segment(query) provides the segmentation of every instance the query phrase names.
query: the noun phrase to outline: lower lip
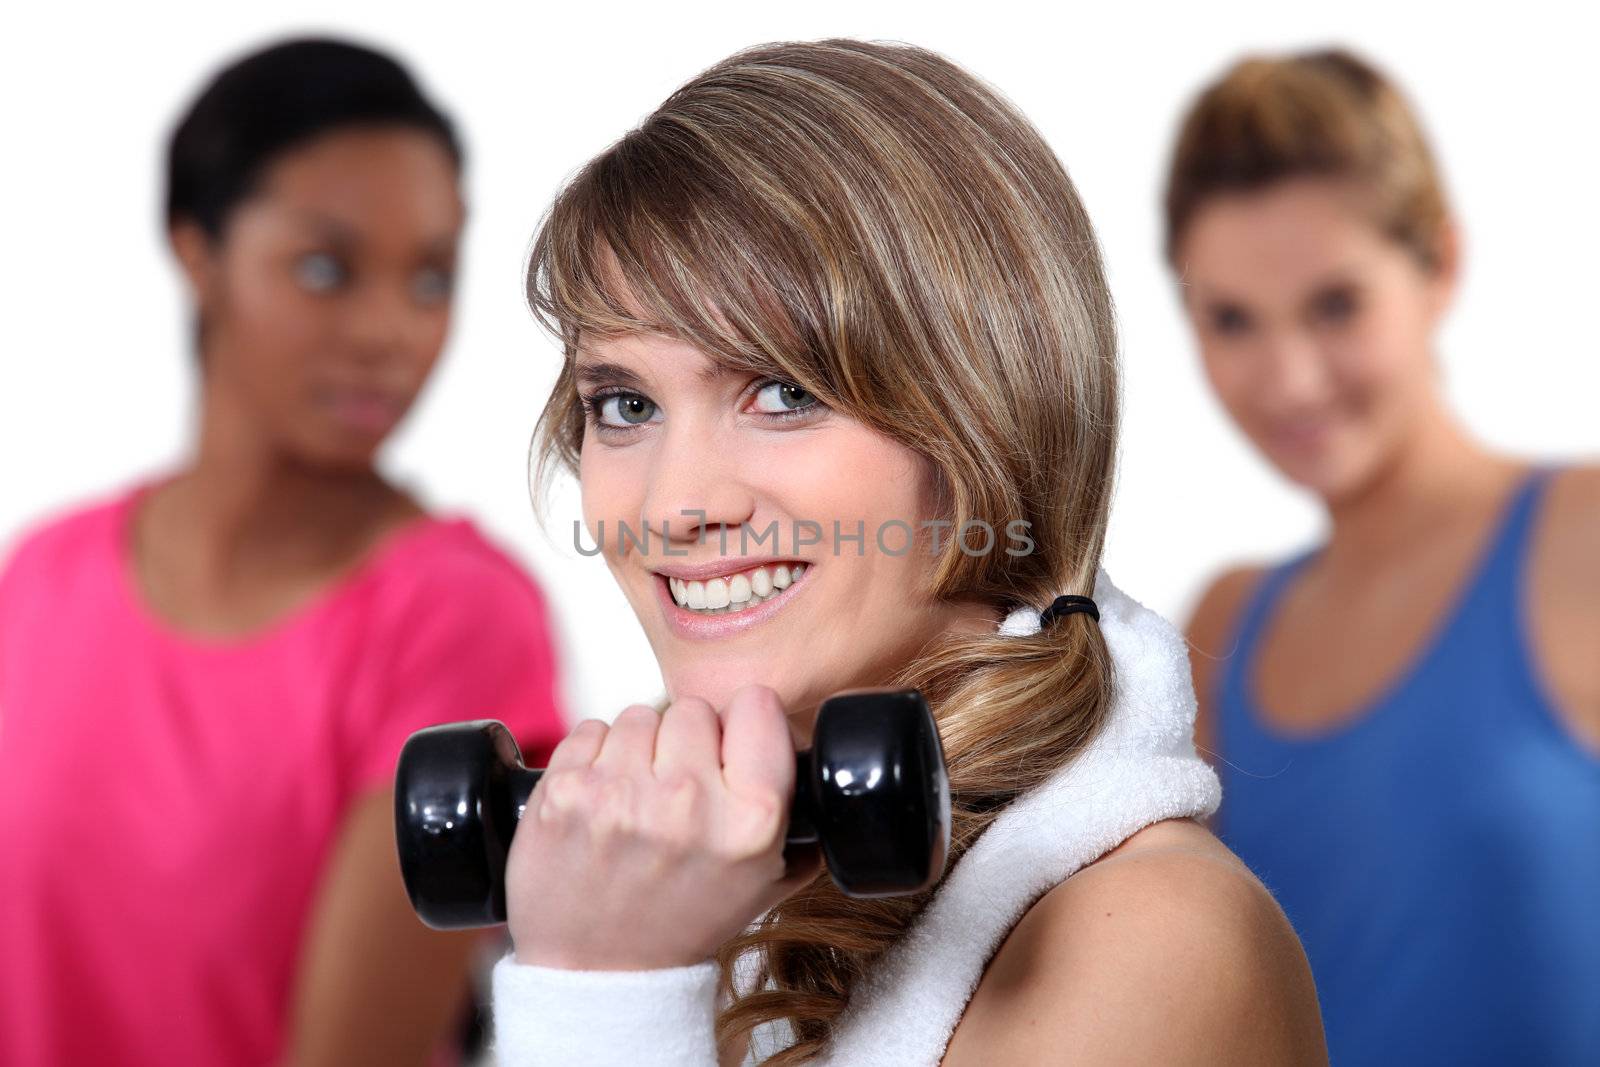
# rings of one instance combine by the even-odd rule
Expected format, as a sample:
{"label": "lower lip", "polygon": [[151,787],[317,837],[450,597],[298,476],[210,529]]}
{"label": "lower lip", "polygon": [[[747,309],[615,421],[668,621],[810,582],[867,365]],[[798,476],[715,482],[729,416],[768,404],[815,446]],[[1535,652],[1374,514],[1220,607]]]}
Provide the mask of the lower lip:
{"label": "lower lip", "polygon": [[1281,429],[1272,433],[1272,438],[1277,446],[1284,451],[1303,454],[1319,451],[1326,443],[1329,436],[1329,426],[1326,422],[1310,426]]}
{"label": "lower lip", "polygon": [[695,640],[713,640],[734,636],[766,621],[782,610],[809,586],[815,565],[808,562],[800,580],[793,582],[780,596],[740,611],[713,615],[701,614],[679,606],[673,597],[666,576],[652,574],[668,625],[677,636]]}
{"label": "lower lip", "polygon": [[382,433],[392,428],[399,419],[400,409],[390,401],[374,397],[344,395],[333,397],[327,402],[335,420],[357,430],[370,433]]}

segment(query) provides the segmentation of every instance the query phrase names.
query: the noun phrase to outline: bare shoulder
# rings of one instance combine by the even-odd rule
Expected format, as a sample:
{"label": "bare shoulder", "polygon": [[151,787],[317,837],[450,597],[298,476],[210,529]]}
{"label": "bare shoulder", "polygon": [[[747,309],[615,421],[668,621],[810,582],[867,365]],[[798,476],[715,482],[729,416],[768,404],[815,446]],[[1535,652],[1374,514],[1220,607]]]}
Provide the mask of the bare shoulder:
{"label": "bare shoulder", "polygon": [[1195,730],[1196,743],[1202,754],[1208,756],[1217,750],[1210,699],[1217,666],[1234,651],[1227,646],[1236,628],[1238,617],[1246,599],[1265,572],[1265,568],[1257,565],[1240,565],[1223,570],[1206,588],[1189,619],[1185,633],[1188,644],[1192,675],[1199,707]]}
{"label": "bare shoulder", "polygon": [[1261,565],[1245,564],[1227,568],[1213,578],[1197,602],[1184,630],[1191,646],[1210,656],[1224,655],[1228,650],[1223,647],[1234,628],[1240,611],[1247,597],[1267,569]]}
{"label": "bare shoulder", "polygon": [[949,1046],[946,1067],[989,1062],[1067,1063],[1322,1064],[1327,1061],[1315,991],[1303,951],[1280,908],[1247,868],[1204,828],[1189,820],[1172,820],[1149,827],[1051,891],[1029,910],[992,960]]}
{"label": "bare shoulder", "polygon": [[1553,556],[1558,570],[1570,575],[1580,575],[1589,582],[1600,582],[1600,482],[1600,465],[1569,468],[1555,475],[1549,488],[1542,525],[1543,555]]}
{"label": "bare shoulder", "polygon": [[1574,466],[1556,474],[1549,485],[1535,529],[1530,573],[1530,620],[1536,666],[1559,714],[1578,743],[1600,756],[1600,665],[1593,652],[1600,644],[1600,528],[1600,466]]}

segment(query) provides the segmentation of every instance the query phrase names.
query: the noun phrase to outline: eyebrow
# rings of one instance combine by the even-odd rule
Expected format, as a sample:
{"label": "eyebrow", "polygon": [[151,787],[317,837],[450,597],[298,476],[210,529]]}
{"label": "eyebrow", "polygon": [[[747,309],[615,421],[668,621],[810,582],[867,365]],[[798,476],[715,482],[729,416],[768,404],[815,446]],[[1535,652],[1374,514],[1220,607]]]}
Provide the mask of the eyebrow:
{"label": "eyebrow", "polygon": [[[1337,268],[1325,272],[1313,282],[1310,291],[1315,294],[1334,288],[1357,286],[1362,285],[1361,270],[1365,263],[1359,260],[1346,263]],[[1186,281],[1182,283],[1196,298],[1209,303],[1220,303],[1241,304],[1247,302],[1231,293]]]}
{"label": "eyebrow", "polygon": [[[314,211],[303,211],[296,214],[296,221],[303,226],[319,231],[335,244],[350,247],[359,247],[363,242],[359,232],[340,220]],[[455,248],[455,240],[450,234],[442,234],[425,242],[423,249],[428,256],[438,256],[450,253]]]}
{"label": "eyebrow", "polygon": [[338,220],[315,212],[297,212],[295,216],[296,222],[308,228],[320,231],[336,242],[351,244],[360,244],[360,236],[353,228]]}
{"label": "eyebrow", "polygon": [[[645,382],[635,371],[623,365],[612,362],[588,363],[579,362],[575,366],[575,372],[579,383],[584,385],[615,384],[641,391],[646,390]],[[707,384],[731,372],[730,368],[714,361],[710,361],[695,374],[701,383]]]}

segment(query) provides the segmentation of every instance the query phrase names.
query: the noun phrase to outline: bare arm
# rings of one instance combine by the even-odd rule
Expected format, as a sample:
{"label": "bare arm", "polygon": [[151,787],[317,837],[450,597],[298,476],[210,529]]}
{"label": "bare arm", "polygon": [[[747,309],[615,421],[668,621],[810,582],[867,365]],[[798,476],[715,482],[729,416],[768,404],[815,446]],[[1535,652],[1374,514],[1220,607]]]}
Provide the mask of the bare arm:
{"label": "bare arm", "polygon": [[324,874],[320,892],[307,933],[298,978],[285,1063],[290,1067],[399,1067],[428,1064],[437,1045],[449,1033],[465,1000],[467,971],[480,933],[441,933],[424,927],[410,908],[400,876],[394,840],[392,791],[384,790],[362,798],[352,808]]}
{"label": "bare arm", "polygon": [[1277,904],[1248,871],[1195,823],[1165,835],[1179,842],[1103,859],[1056,888],[1029,911],[990,964],[948,1048],[944,1067],[968,1067],[996,1063],[1132,1065],[1171,1062],[1202,1067],[1325,1065],[1327,1060],[1315,990],[1304,952]]}

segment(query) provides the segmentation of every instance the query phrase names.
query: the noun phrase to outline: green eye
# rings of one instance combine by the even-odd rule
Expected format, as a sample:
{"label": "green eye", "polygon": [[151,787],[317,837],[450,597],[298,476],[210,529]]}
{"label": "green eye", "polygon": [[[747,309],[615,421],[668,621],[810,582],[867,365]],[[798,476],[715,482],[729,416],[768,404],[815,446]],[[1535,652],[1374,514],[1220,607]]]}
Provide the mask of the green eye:
{"label": "green eye", "polygon": [[657,409],[655,404],[647,398],[638,394],[614,394],[603,399],[600,408],[600,421],[603,426],[629,426],[647,423],[654,415]]}
{"label": "green eye", "polygon": [[775,414],[807,408],[818,403],[815,397],[800,386],[788,382],[774,381],[766,384],[759,390],[756,396],[758,409],[764,413]]}
{"label": "green eye", "polygon": [[298,258],[294,265],[294,274],[301,286],[310,292],[325,293],[333,291],[345,282],[348,275],[344,265],[332,255],[318,252],[304,255]]}

